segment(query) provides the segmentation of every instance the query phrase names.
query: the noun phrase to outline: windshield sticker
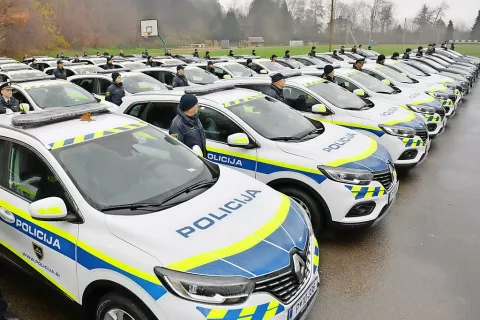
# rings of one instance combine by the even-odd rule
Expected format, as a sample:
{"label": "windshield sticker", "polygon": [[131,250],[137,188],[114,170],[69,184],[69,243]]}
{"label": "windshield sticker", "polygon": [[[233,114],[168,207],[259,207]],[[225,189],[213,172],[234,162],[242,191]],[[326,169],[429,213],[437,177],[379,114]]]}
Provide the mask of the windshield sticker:
{"label": "windshield sticker", "polygon": [[229,107],[240,104],[245,102],[263,98],[265,97],[265,95],[261,93],[256,95],[246,97],[241,99],[233,100],[235,101],[225,102],[224,105],[225,107]]}
{"label": "windshield sticker", "polygon": [[142,127],[148,126],[148,123],[139,122],[130,124],[115,128],[99,131],[92,133],[71,138],[57,141],[48,145],[52,150],[76,144],[95,139],[101,138],[106,136],[123,132],[135,129]]}

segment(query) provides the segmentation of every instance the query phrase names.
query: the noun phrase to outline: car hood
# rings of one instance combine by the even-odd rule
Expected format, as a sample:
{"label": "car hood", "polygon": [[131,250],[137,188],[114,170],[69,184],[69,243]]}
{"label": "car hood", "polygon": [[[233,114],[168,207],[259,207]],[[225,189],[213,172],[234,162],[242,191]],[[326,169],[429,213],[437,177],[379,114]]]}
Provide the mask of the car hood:
{"label": "car hood", "polygon": [[402,92],[398,94],[388,95],[381,95],[381,98],[387,100],[396,105],[400,106],[405,107],[410,104],[411,105],[422,105],[429,106],[433,107],[437,109],[442,107],[441,103],[433,97],[423,92],[418,92],[418,89],[406,88],[401,87]]}
{"label": "car hood", "polygon": [[105,219],[109,229],[114,235],[158,259],[162,266],[174,270],[212,276],[242,276],[250,278],[270,273],[290,265],[290,254],[294,248],[305,250],[311,232],[304,219],[302,209],[288,197],[255,180],[229,168],[221,167],[221,174],[217,183],[205,192],[186,202],[166,210],[143,215],[129,216],[107,215]]}
{"label": "car hood", "polygon": [[[277,142],[278,147],[284,152],[308,159],[313,160],[315,165],[323,165],[335,167],[340,167],[373,171],[378,171],[388,169],[388,162],[392,161],[390,156],[384,147],[366,135],[343,127],[327,123],[322,120],[326,130],[316,138],[297,143],[285,142]],[[312,173],[317,170],[316,167]]]}

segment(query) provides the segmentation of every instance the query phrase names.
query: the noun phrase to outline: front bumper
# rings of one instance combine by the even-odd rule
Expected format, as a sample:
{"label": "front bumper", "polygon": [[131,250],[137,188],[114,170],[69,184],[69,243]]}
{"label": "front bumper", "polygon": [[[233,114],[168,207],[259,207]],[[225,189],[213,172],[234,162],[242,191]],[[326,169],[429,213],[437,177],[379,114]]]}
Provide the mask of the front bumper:
{"label": "front bumper", "polygon": [[422,159],[424,158],[427,151],[427,147],[429,142],[429,137],[424,137],[416,136],[413,138],[405,138],[388,135],[386,133],[379,141],[386,147],[390,154],[393,160],[395,167],[403,167],[407,166],[412,168],[419,164]]}
{"label": "front bumper", "polygon": [[427,122],[427,129],[429,133],[430,138],[434,138],[438,135],[442,133],[444,131],[444,127],[446,123],[446,119],[445,116],[442,120],[442,117],[437,113],[436,113],[432,115],[424,115],[425,118]]}

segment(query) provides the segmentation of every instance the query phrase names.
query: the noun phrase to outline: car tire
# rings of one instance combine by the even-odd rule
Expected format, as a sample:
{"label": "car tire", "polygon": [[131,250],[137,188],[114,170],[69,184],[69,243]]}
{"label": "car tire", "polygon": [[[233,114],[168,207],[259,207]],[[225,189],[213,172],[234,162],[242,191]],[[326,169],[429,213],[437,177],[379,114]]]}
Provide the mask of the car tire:
{"label": "car tire", "polygon": [[324,213],[322,213],[322,208],[321,204],[317,201],[306,191],[300,188],[286,186],[284,187],[279,187],[277,190],[292,198],[301,206],[305,209],[310,217],[312,224],[313,229],[316,236],[320,236],[324,230],[326,222],[326,217]]}
{"label": "car tire", "polygon": [[111,320],[117,318],[109,316],[109,313],[115,314],[119,314],[123,313],[123,320],[156,320],[156,318],[153,318],[146,313],[138,303],[120,294],[111,292],[107,294],[100,299],[96,308],[95,317],[96,320]]}

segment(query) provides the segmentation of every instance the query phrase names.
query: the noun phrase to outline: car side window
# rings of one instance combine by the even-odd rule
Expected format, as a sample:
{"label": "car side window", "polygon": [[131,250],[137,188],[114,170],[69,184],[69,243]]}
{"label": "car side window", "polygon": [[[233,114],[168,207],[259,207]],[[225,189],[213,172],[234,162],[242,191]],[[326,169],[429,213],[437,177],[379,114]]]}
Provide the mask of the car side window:
{"label": "car side window", "polygon": [[8,79],[9,78],[5,75],[0,75],[0,82],[6,82]]}
{"label": "car side window", "polygon": [[283,66],[291,69],[291,66],[285,62],[283,61],[278,61],[276,62]]}
{"label": "car side window", "polygon": [[283,93],[286,101],[288,105],[297,110],[303,112],[311,112],[312,106],[321,103],[310,95],[305,92],[293,87],[289,87],[284,89]]}
{"label": "car side window", "polygon": [[199,117],[203,127],[205,131],[205,134],[207,139],[222,143],[227,143],[227,138],[231,135],[237,133],[243,133],[244,131],[229,118],[217,111],[208,107],[202,106],[200,108]]}
{"label": "car side window", "polygon": [[214,67],[214,72],[216,76],[220,79],[223,79],[224,75],[228,74],[222,69],[217,67]]}
{"label": "car side window", "polygon": [[370,70],[364,70],[366,69],[362,70],[365,74],[366,73],[371,76],[379,80],[384,80],[385,78],[378,74]]}
{"label": "car side window", "polygon": [[[29,103],[28,99],[27,99],[23,93],[16,89],[13,89],[12,94],[13,92],[13,97],[19,101],[21,103]],[[32,107],[33,106],[30,106],[30,110],[33,110]]]}
{"label": "car side window", "polygon": [[30,202],[36,201],[51,197],[58,197],[65,201],[68,210],[72,212],[72,207],[69,202],[63,187],[47,165],[33,152],[29,149],[21,145],[13,143],[9,159],[8,180],[8,189]]}
{"label": "car side window", "polygon": [[164,83],[164,77],[163,72],[157,71],[145,71],[144,73],[157,80],[163,83]]}
{"label": "car side window", "polygon": [[176,75],[172,72],[162,72],[163,75],[162,75],[164,79],[164,83],[168,85],[172,85],[173,84],[173,80],[175,76]]}
{"label": "car side window", "polygon": [[107,90],[111,83],[109,80],[103,79],[96,79],[98,82],[98,92],[94,92],[94,93],[102,95],[106,95]]}
{"label": "car side window", "polygon": [[146,102],[144,103],[139,103],[135,104],[129,108],[125,113],[135,117],[140,118],[143,113],[145,109],[145,107],[149,104]]}
{"label": "car side window", "polygon": [[173,120],[177,114],[177,109],[178,105],[177,103],[163,102],[153,102],[145,118],[146,122],[151,124],[162,129],[168,130],[170,127]]}
{"label": "car side window", "polygon": [[336,78],[335,76],[335,82],[342,87],[352,92],[357,89],[359,89],[360,88],[356,85],[352,83],[346,79],[342,78],[337,76]]}
{"label": "car side window", "polygon": [[47,75],[53,75],[53,73],[54,69],[51,69],[45,72]]}
{"label": "car side window", "polygon": [[254,64],[253,62],[251,67],[255,72],[259,73],[263,70],[265,69],[259,65],[255,63]]}
{"label": "car side window", "polygon": [[72,70],[68,69],[64,69],[66,70],[66,76],[69,77],[75,75],[75,74]]}
{"label": "car side window", "polygon": [[76,79],[72,81],[72,82],[81,87],[87,91],[91,93],[94,93],[94,79],[87,79],[84,78],[80,79]]}

